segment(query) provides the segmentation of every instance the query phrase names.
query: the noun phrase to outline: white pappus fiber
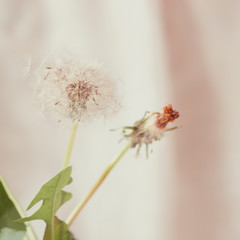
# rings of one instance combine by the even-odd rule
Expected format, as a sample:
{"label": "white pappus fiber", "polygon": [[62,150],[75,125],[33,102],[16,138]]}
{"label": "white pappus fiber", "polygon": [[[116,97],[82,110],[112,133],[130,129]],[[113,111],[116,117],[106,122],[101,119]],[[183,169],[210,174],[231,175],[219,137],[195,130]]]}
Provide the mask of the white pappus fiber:
{"label": "white pappus fiber", "polygon": [[69,119],[74,122],[90,120],[91,118],[106,117],[115,112],[119,108],[119,103],[116,94],[116,85],[112,76],[100,63],[83,62],[76,58],[69,55],[60,55],[60,56],[49,58],[44,62],[39,72],[39,83],[37,87],[37,95],[41,104],[43,112],[55,115],[59,121],[65,119]]}

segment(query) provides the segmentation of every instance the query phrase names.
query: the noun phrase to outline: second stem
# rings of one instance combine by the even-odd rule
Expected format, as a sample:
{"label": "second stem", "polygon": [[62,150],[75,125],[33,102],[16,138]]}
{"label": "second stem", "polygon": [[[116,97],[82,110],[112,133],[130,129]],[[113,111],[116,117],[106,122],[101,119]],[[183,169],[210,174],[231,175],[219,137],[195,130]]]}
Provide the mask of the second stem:
{"label": "second stem", "polygon": [[93,186],[89,192],[84,198],[76,207],[66,221],[69,227],[78,215],[82,209],[86,204],[92,196],[102,183],[109,173],[117,163],[127,151],[130,147],[130,144],[128,144],[113,161],[109,164],[100,177],[97,181]]}

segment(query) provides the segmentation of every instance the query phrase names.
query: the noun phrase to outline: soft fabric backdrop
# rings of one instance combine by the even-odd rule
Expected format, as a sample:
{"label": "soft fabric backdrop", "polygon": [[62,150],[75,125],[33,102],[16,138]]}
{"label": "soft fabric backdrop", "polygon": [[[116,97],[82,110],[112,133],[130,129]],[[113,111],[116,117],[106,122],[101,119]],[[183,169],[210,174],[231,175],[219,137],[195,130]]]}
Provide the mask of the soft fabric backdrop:
{"label": "soft fabric backdrop", "polygon": [[[182,114],[177,122],[184,127],[177,131],[166,134],[165,138],[152,146],[153,152],[146,161],[144,152],[136,159],[134,150],[129,152],[120,162],[93,198],[86,206],[71,228],[77,239],[94,240],[99,239],[114,240],[155,240],[159,239],[180,240],[239,240],[240,196],[240,171],[238,139],[240,114],[239,107],[239,69],[240,7],[238,1],[204,1],[170,0],[166,1],[144,0],[111,0],[29,1],[0,0],[1,31],[0,40],[1,53],[0,58],[0,112],[0,140],[1,162],[0,174],[4,176],[21,205],[26,208],[43,183],[56,174],[60,169],[69,135],[69,129],[39,115],[34,106],[31,87],[41,60],[54,50],[63,48],[72,51],[84,59],[97,59],[117,75],[122,107],[118,114],[109,119],[80,124],[72,157],[73,173],[73,183],[67,189],[73,192],[73,199],[63,206],[58,214],[63,220],[88,190],[108,163],[124,146],[124,142],[119,143],[120,133],[108,130],[130,124],[139,119],[146,110],[159,111],[166,103],[171,103]],[[43,233],[44,223],[36,221],[34,224],[40,237]]]}

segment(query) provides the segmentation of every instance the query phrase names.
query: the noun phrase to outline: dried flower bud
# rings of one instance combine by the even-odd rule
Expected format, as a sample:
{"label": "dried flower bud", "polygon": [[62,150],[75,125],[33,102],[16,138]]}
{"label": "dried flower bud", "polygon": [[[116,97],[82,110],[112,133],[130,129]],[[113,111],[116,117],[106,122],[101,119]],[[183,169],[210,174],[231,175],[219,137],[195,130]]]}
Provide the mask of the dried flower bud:
{"label": "dried flower bud", "polygon": [[[172,122],[177,118],[179,117],[179,113],[173,109],[171,105],[167,105],[167,106],[163,108],[163,113],[155,113],[157,112],[151,113],[151,114],[147,112],[141,120],[136,122],[133,126],[124,127],[123,130],[124,137],[129,140],[132,148],[138,145],[140,148],[142,144],[146,144],[146,146],[154,141],[159,140],[162,138],[164,132],[167,131],[175,129],[176,127],[170,129],[166,129],[166,125],[170,122]],[[127,134],[128,133],[125,132],[129,130],[131,130],[131,132]]]}
{"label": "dried flower bud", "polygon": [[100,65],[96,63],[83,63],[76,59],[67,55],[58,57],[53,59],[49,59],[44,63],[40,72],[40,81],[37,89],[42,106],[44,111],[51,114],[54,113],[60,121],[65,118],[69,119],[73,122],[88,120],[93,117],[99,117],[103,116],[105,117],[115,112],[118,107],[118,102],[116,96],[116,91],[114,82],[110,74]]}

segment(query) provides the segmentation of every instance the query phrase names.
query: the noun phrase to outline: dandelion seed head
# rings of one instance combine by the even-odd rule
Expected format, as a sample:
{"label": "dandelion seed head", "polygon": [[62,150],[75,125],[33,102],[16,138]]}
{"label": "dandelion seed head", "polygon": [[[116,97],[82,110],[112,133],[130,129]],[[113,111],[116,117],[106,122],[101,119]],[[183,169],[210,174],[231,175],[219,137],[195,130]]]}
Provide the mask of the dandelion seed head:
{"label": "dandelion seed head", "polygon": [[48,59],[44,63],[41,68],[39,76],[40,77],[37,89],[38,96],[41,103],[43,112],[49,113],[50,115],[54,114],[60,122],[64,119],[69,119],[74,122],[90,120],[92,118],[107,117],[118,110],[119,105],[116,94],[116,87],[112,75],[101,65],[96,62],[92,63],[86,62],[82,62],[78,59],[68,55],[64,55]]}
{"label": "dandelion seed head", "polygon": [[[131,147],[135,147],[138,145],[140,148],[142,144],[146,144],[146,145],[150,144],[154,141],[160,140],[163,136],[165,131],[170,129],[166,129],[167,123],[172,122],[179,117],[179,113],[177,111],[173,110],[172,105],[167,105],[167,106],[163,108],[163,113],[159,113],[155,112],[144,116],[141,120],[136,122],[133,126],[123,128],[124,136],[126,139],[130,141]],[[131,129],[131,133],[125,134],[125,133],[127,129]]]}

